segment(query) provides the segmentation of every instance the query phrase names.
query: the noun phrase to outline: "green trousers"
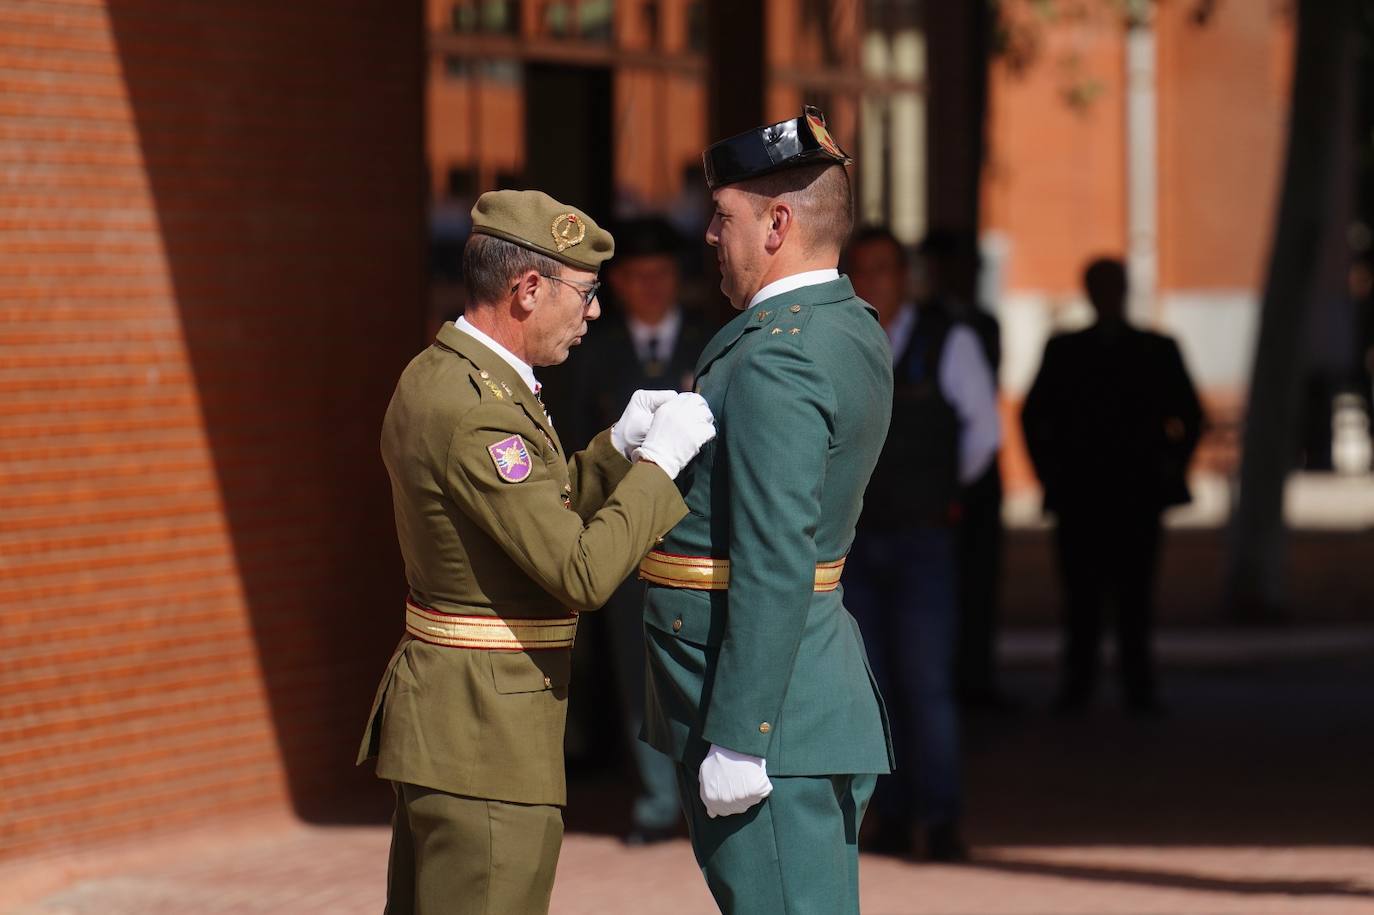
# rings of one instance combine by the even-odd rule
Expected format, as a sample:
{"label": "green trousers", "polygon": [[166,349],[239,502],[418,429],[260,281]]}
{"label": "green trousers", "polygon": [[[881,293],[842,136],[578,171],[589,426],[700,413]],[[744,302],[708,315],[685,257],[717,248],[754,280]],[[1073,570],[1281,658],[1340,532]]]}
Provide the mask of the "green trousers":
{"label": "green trousers", "polygon": [[549,805],[525,805],[456,795],[404,783],[393,783],[397,798],[388,871],[386,915],[538,915],[548,910],[563,833],[561,808]]}
{"label": "green trousers", "polygon": [[859,915],[858,854],[857,834],[878,776],[870,775],[770,777],[774,789],[766,800],[741,814],[710,819],[699,796],[698,766],[678,765],[679,788],[696,858],[718,907],[726,915]]}

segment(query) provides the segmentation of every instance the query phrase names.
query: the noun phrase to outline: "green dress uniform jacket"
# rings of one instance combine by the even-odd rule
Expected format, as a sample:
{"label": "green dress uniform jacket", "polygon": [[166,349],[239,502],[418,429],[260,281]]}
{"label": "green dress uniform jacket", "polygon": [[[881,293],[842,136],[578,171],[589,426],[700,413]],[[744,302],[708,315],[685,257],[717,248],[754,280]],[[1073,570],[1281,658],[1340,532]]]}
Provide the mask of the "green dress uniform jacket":
{"label": "green dress uniform jacket", "polygon": [[718,434],[679,479],[690,512],[659,548],[666,553],[730,560],[728,590],[693,590],[650,585],[646,593],[646,633],[650,672],[644,738],[678,761],[699,762],[707,743],[766,758],[769,776],[888,773],[892,760],[887,721],[854,618],[843,607],[843,591],[815,592],[816,565],[844,558],[853,538],[864,491],[881,451],[891,415],[893,384],[889,344],[874,311],[855,296],[848,278],[842,277],[768,298],[737,317],[711,340],[698,364],[698,388],[716,416]]}
{"label": "green dress uniform jacket", "polygon": [[[673,481],[656,465],[632,465],[611,445],[608,431],[598,436],[587,450],[566,460],[553,425],[520,376],[490,348],[448,323],[432,346],[415,358],[401,376],[383,424],[381,452],[391,480],[396,525],[412,602],[445,613],[513,620],[568,618],[570,612],[599,608],[660,537],[687,512]],[[382,676],[357,761],[378,756],[378,777],[460,795],[525,804],[564,805],[563,741],[571,647],[492,651],[437,645],[405,635]],[[518,436],[528,462],[513,472],[498,461],[512,436]]]}

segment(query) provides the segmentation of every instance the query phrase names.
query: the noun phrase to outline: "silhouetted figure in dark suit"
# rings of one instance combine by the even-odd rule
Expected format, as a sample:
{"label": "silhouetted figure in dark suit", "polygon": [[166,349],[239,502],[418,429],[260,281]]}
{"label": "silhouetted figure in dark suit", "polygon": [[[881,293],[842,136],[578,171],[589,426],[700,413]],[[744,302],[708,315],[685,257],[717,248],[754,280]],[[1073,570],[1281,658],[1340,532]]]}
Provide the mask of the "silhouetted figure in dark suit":
{"label": "silhouetted figure in dark suit", "polygon": [[[547,402],[562,441],[570,450],[584,447],[597,432],[615,422],[621,413],[615,399],[627,400],[638,388],[692,390],[695,364],[715,329],[680,306],[680,259],[684,246],[680,235],[662,218],[648,217],[623,221],[613,227],[617,249],[605,272],[610,310],[562,365],[546,374],[559,380],[545,385],[551,396]],[[681,814],[674,761],[638,739],[644,713],[643,583],[632,575],[614,594],[592,625],[605,625],[626,729],[643,789],[634,802],[627,845],[644,845],[674,837]]]}
{"label": "silhouetted figure in dark suit", "polygon": [[1147,714],[1159,709],[1152,645],[1153,602],[1163,509],[1191,501],[1184,474],[1201,432],[1202,411],[1175,341],[1170,337],[1133,328],[1125,321],[1126,273],[1120,260],[1098,259],[1087,267],[1083,281],[1099,320],[1089,329],[1050,339],[1039,373],[1026,399],[1022,420],[1031,457],[1045,492],[1045,509],[1057,516],[1057,543],[1064,594],[1062,676],[1056,707],[1063,712],[1081,709],[1091,701],[1097,683],[1103,599],[1112,598],[1116,607],[1116,632],[1123,699],[1129,712]]}

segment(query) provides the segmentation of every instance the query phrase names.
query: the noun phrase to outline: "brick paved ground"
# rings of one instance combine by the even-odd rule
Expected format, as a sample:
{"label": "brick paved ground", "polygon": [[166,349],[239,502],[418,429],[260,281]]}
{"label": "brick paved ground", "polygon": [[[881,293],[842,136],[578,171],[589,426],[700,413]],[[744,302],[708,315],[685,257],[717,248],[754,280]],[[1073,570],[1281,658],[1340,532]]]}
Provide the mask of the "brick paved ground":
{"label": "brick paved ground", "polygon": [[[1026,847],[981,847],[973,864],[955,867],[922,865],[866,856],[863,874],[863,911],[869,915],[1161,915],[1172,913],[1191,915],[1357,915],[1374,912],[1374,849],[1351,847],[1265,848],[1169,847]],[[237,913],[376,915],[382,909],[387,833],[384,827],[316,827],[278,822],[212,839],[202,838],[156,850],[161,860],[130,861],[113,874],[78,876],[34,902],[9,910],[18,915],[226,915]],[[612,915],[646,913],[706,915],[715,911],[683,840],[641,851],[625,850],[613,836],[572,835],[564,847],[552,910],[559,915]]]}
{"label": "brick paved ground", "polygon": [[[973,863],[957,867],[925,865],[871,856],[864,860],[863,897],[865,915],[1374,915],[1374,657],[1365,634],[1314,640],[1308,632],[1288,640],[1302,651],[1213,654],[1184,639],[1169,679],[1173,715],[1145,723],[1121,719],[1109,705],[1082,719],[1058,720],[1038,711],[1050,687],[1049,673],[1030,650],[1009,681],[1031,706],[1019,717],[973,720],[968,729],[968,836],[976,849]],[[0,870],[0,910],[25,915],[198,915],[202,913],[380,913],[388,836],[384,825],[311,826],[278,816],[252,819],[76,859],[46,859]],[[561,915],[644,913],[691,915],[714,911],[684,841],[631,852],[611,834],[620,821],[593,815],[600,805],[624,809],[623,778],[613,774],[577,779],[552,911]]]}

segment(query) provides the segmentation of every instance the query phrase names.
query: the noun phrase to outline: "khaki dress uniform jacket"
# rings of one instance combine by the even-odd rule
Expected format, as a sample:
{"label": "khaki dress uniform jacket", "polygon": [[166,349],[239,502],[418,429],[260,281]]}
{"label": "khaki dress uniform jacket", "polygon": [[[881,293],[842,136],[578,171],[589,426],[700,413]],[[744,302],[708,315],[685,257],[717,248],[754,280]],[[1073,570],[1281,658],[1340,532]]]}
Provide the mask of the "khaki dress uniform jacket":
{"label": "khaki dress uniform jacket", "polygon": [[[392,484],[396,525],[412,602],[441,613],[500,618],[520,632],[522,621],[568,619],[574,612],[599,608],[665,532],[687,513],[675,483],[656,465],[632,465],[611,445],[608,431],[598,436],[586,451],[567,459],[550,420],[518,374],[489,348],[451,324],[403,372],[384,420],[381,450]],[[562,805],[566,802],[563,745],[571,647],[489,650],[432,644],[407,631],[385,669],[363,738],[357,762],[376,756],[378,777],[459,795],[524,804]],[[496,447],[517,435],[529,461],[518,473],[503,473]]]}

